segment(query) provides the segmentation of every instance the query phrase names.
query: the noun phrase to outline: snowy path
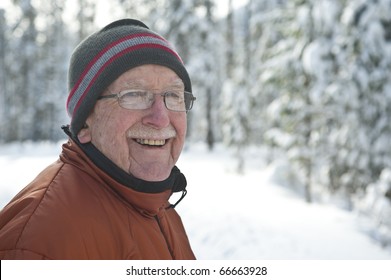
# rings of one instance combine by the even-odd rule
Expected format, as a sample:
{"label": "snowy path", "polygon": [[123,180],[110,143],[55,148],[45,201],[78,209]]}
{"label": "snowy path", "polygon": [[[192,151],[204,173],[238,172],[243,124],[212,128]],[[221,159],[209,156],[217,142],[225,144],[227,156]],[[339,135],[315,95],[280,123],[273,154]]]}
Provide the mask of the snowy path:
{"label": "snowy path", "polygon": [[[211,154],[201,147],[193,145],[192,149],[184,152],[178,164],[179,168],[185,173],[188,181],[188,195],[177,207],[184,221],[194,250],[199,259],[391,259],[391,252],[384,251],[366,235],[360,231],[356,217],[352,214],[331,206],[315,204],[309,205],[291,191],[275,184],[270,179],[270,170],[258,171],[254,168],[243,175],[239,175],[232,171],[234,163],[225,150],[219,150]],[[0,189],[0,208],[4,205],[18,190],[32,179],[43,168],[57,158],[60,145],[48,144],[28,145],[0,146],[0,168],[1,172]]]}
{"label": "snowy path", "polygon": [[211,155],[200,150],[184,154],[179,163],[179,168],[186,174],[188,181],[188,195],[178,207],[188,231],[193,246],[199,259],[391,259],[391,252],[385,251],[379,247],[365,234],[360,231],[355,215],[332,206],[305,203],[303,199],[287,189],[273,184],[270,180],[270,172],[266,170],[262,172],[248,171],[243,177],[233,172],[233,164],[229,157],[219,152]]}

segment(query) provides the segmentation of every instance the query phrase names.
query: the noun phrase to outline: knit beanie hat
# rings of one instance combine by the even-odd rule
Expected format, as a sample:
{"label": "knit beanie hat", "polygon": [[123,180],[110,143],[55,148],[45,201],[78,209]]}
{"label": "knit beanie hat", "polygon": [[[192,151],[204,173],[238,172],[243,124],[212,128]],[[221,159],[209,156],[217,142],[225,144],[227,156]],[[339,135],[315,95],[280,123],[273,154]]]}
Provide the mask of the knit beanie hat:
{"label": "knit beanie hat", "polygon": [[156,33],[151,31],[145,24],[137,20],[131,19],[123,19],[111,23],[99,31],[91,35],[84,40],[77,46],[72,55],[70,62],[68,76],[68,88],[69,94],[66,105],[68,113],[71,118],[70,129],[74,137],[80,131],[96,103],[97,99],[107,88],[112,83],[123,73],[135,67],[147,64],[155,64],[167,67],[174,71],[182,80],[185,87],[185,91],[191,92],[191,82],[182,60],[170,43],[161,36]]}

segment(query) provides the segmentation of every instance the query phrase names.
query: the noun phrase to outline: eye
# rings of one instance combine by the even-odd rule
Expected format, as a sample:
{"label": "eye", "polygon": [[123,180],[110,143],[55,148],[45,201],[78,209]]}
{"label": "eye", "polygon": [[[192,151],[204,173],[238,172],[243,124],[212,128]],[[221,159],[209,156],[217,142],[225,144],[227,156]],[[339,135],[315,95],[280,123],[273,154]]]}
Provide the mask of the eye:
{"label": "eye", "polygon": [[180,101],[183,100],[183,93],[181,93],[170,91],[171,92],[166,92],[165,94],[166,98],[168,98],[172,100]]}
{"label": "eye", "polygon": [[149,94],[145,91],[133,90],[127,90],[120,93],[121,97],[126,98],[144,98]]}

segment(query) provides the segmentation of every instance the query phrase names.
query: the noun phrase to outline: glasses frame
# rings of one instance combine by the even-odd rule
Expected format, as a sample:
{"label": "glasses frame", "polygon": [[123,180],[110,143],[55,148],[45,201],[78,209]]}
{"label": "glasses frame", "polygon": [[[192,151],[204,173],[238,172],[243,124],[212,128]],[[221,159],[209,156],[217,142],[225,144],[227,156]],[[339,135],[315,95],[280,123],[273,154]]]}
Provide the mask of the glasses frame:
{"label": "glasses frame", "polygon": [[[156,95],[162,96],[163,98],[164,103],[167,110],[175,112],[188,112],[192,109],[194,102],[197,98],[190,92],[184,91],[184,97],[185,107],[188,102],[189,102],[189,106],[188,110],[187,108],[183,111],[173,110],[168,108],[167,105],[166,100],[166,96],[167,96],[172,93],[172,91],[168,91],[161,93],[153,93],[152,91],[142,90],[138,90],[134,89],[136,90],[124,90],[118,93],[114,93],[107,95],[100,96],[96,99],[98,100],[116,98],[117,101],[120,107],[129,110],[143,110],[151,108],[151,107],[148,107],[144,109],[130,109],[123,106],[122,107],[121,100],[122,96],[125,96],[122,93],[134,91],[144,91],[155,94]],[[185,99],[187,95],[188,99]],[[151,105],[152,106],[153,102]]]}

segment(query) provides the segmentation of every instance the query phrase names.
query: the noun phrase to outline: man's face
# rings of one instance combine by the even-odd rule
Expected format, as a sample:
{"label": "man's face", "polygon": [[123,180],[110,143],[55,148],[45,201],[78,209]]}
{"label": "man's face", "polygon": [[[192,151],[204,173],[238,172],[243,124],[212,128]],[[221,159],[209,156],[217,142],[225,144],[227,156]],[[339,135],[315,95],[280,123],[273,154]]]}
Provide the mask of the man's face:
{"label": "man's face", "polygon": [[[120,107],[116,99],[102,99],[97,102],[93,111],[86,121],[88,128],[82,129],[78,135],[80,142],[85,143],[90,142],[119,167],[138,178],[149,181],[161,181],[167,178],[178,159],[183,147],[187,128],[186,113],[169,111],[165,106],[163,97],[155,94],[155,100],[151,108],[142,110],[131,110]],[[184,88],[183,82],[171,69],[156,65],[144,65],[132,69],[122,74],[118,79],[114,81],[102,95],[107,95],[111,93],[118,93],[127,89],[151,90],[157,93],[162,93],[171,89]]]}

